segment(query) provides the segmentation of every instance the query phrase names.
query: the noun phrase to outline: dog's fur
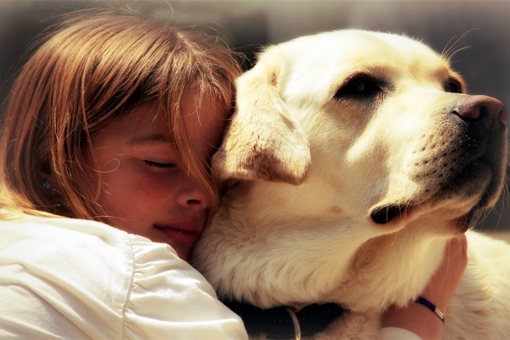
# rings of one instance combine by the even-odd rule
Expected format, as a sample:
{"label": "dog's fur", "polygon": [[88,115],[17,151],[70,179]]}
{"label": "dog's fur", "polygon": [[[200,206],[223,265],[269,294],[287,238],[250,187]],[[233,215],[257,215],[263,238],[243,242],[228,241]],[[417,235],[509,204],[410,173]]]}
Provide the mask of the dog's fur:
{"label": "dog's fur", "polygon": [[[422,291],[442,260],[447,238],[466,232],[479,210],[493,206],[502,190],[507,151],[506,110],[500,102],[490,97],[466,95],[462,78],[451,69],[447,56],[440,56],[423,44],[403,36],[355,30],[343,30],[303,37],[271,47],[262,53],[256,66],[238,79],[237,108],[223,144],[213,159],[213,171],[228,187],[221,206],[196,247],[192,261],[213,285],[220,296],[249,302],[259,307],[288,306],[300,307],[311,303],[338,302],[353,311],[321,335],[326,337],[376,339],[379,314],[392,304],[405,305]],[[445,339],[500,339],[510,337],[510,245],[468,230],[469,263],[455,297],[446,313]]]}

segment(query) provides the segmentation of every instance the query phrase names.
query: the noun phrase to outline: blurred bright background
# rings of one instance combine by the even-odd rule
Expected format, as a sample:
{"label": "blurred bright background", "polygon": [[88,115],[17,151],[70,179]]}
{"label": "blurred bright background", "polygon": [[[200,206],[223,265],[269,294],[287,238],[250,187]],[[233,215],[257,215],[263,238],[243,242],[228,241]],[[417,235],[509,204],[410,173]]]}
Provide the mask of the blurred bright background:
{"label": "blurred bright background", "polygon": [[[359,28],[405,34],[423,41],[440,53],[448,48],[461,49],[453,58],[453,67],[464,76],[470,93],[485,94],[498,98],[510,107],[510,1],[306,1],[142,1],[88,1],[0,0],[0,101],[4,102],[13,78],[29,54],[27,50],[36,35],[57,19],[58,15],[74,10],[99,7],[129,7],[158,18],[172,25],[202,31],[219,36],[235,49],[244,53],[248,58],[244,68],[250,68],[256,54],[263,45],[278,43],[301,35],[343,28]],[[478,221],[477,227],[490,232],[510,231],[510,204],[506,194],[495,209],[483,220]]]}

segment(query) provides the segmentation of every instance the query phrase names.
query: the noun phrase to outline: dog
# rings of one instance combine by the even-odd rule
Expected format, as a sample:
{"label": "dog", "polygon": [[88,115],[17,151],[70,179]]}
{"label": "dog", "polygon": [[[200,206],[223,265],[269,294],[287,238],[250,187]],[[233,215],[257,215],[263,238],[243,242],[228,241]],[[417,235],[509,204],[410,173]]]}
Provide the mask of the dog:
{"label": "dog", "polygon": [[212,172],[226,188],[221,206],[195,247],[192,263],[208,279],[223,300],[247,303],[265,310],[284,306],[298,310],[308,305],[334,303],[346,309],[323,331],[309,337],[340,339],[377,339],[379,332],[379,317],[392,304],[403,306],[414,300],[425,287],[442,261],[448,238],[465,233],[468,239],[468,265],[454,298],[446,312],[444,339],[501,339],[510,337],[510,245],[471,230],[474,219],[484,210],[493,206],[502,192],[507,161],[506,109],[500,101],[484,95],[467,95],[462,77],[452,69],[447,55],[440,55],[421,42],[401,35],[347,29],[300,37],[265,49],[254,66],[237,80],[236,109],[222,145],[212,158]]}

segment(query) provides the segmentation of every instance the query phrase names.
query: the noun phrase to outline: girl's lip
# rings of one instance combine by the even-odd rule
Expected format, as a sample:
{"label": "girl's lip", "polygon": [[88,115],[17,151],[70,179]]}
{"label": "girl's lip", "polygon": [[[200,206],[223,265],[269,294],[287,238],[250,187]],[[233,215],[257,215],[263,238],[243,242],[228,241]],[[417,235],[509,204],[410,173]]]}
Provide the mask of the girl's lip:
{"label": "girl's lip", "polygon": [[197,223],[189,222],[181,222],[164,225],[155,225],[155,228],[166,235],[170,242],[181,245],[191,247],[195,244],[200,234],[199,227]]}

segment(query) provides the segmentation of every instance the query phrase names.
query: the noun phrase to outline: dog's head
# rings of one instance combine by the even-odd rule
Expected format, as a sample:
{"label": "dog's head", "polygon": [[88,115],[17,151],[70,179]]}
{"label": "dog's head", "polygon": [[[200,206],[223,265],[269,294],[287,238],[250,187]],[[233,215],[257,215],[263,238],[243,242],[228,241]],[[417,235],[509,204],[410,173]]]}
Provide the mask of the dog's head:
{"label": "dog's head", "polygon": [[[397,232],[446,236],[465,231],[478,210],[492,206],[501,192],[506,162],[506,110],[500,102],[490,97],[466,95],[462,78],[451,69],[447,58],[439,55],[423,44],[401,36],[354,30],[344,30],[303,37],[269,48],[261,54],[258,63],[238,80],[237,108],[223,144],[213,159],[213,172],[222,182],[233,184],[228,190],[221,208],[198,245],[195,262],[221,293],[265,306],[292,302],[292,294],[311,301],[355,276],[348,271],[361,263],[373,263],[369,256],[382,257],[379,251],[369,250],[370,255],[360,255],[360,247],[369,240]],[[425,273],[429,276],[440,258],[439,254]],[[322,265],[321,279],[310,278]],[[267,300],[266,294],[279,295],[277,299]],[[296,281],[304,287],[298,293]]]}
{"label": "dog's head", "polygon": [[[506,111],[500,102],[490,97],[465,95],[463,80],[449,66],[448,61],[421,44],[403,37],[363,32],[343,31],[307,37],[269,48],[261,57],[256,67],[238,80],[238,107],[223,145],[214,158],[213,169],[221,180],[238,179],[271,181],[301,184],[307,176],[321,176],[335,192],[336,200],[324,202],[324,206],[339,214],[347,200],[354,203],[353,215],[366,218],[379,225],[405,219],[426,206],[450,205],[460,218],[474,209],[492,205],[500,193],[505,162],[506,146],[505,131]],[[462,219],[462,228],[466,226],[468,219]]]}

